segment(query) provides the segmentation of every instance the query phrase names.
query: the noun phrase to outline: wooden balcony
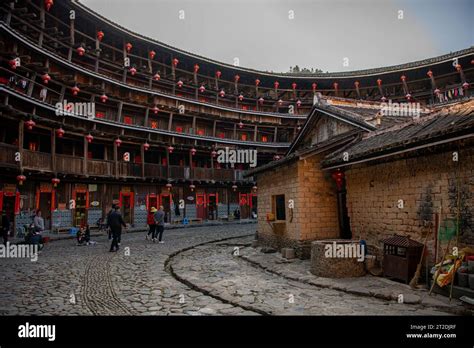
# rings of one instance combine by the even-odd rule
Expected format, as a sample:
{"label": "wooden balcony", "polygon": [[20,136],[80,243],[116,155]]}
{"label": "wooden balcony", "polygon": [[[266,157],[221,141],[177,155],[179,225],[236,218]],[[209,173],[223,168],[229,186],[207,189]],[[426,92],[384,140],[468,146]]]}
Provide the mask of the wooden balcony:
{"label": "wooden balcony", "polygon": [[[219,181],[252,181],[252,178],[244,179],[242,170],[207,168],[193,168],[181,166],[164,166],[159,164],[145,163],[144,168],[144,176],[148,179],[179,179],[201,181],[208,181],[212,180]],[[87,172],[84,171],[84,158],[68,155],[56,154],[55,158],[56,166],[55,171],[59,173],[78,175],[85,175],[111,178],[115,176],[115,163],[109,160],[87,159]],[[40,171],[53,171],[52,166],[52,158],[51,154],[26,150],[23,151],[23,164],[25,168]],[[0,166],[20,167],[15,160],[15,153],[19,150],[16,146],[5,144],[0,144]],[[138,163],[118,162],[118,177],[142,178],[142,164]]]}
{"label": "wooden balcony", "polygon": [[56,155],[56,171],[60,173],[71,174],[83,174],[83,159],[82,157],[78,157],[67,155]]}
{"label": "wooden balcony", "polygon": [[87,162],[87,174],[93,176],[112,176],[114,173],[114,162],[112,161],[100,160],[95,159],[93,160],[89,159]]}
{"label": "wooden balcony", "polygon": [[52,171],[52,167],[51,154],[41,152],[25,150],[23,152],[23,166],[28,169],[38,170],[39,171]]}
{"label": "wooden balcony", "polygon": [[18,150],[18,147],[13,145],[5,144],[1,143],[3,144],[0,144],[0,162],[3,166],[14,167],[18,167],[19,163],[15,161],[15,154]]}

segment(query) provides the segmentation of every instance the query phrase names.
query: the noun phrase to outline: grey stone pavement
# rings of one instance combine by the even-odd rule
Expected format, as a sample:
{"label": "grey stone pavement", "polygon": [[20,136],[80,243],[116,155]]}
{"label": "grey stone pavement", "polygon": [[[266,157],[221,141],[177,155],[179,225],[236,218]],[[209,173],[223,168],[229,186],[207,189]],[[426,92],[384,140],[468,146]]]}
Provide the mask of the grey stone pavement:
{"label": "grey stone pavement", "polygon": [[[407,292],[408,303],[399,303],[389,296],[376,296],[385,291],[401,291],[392,282],[380,283],[369,279],[367,285],[361,279],[350,282],[344,288],[328,279],[320,279],[307,273],[305,261],[286,262],[275,254],[267,255],[249,247],[256,229],[256,224],[233,224],[222,226],[206,226],[165,231],[164,245],[145,240],[145,232],[123,233],[120,252],[108,253],[110,243],[105,236],[95,237],[96,246],[77,246],[74,239],[50,242],[40,254],[37,262],[32,262],[28,259],[0,259],[1,269],[0,315],[267,315],[448,315],[453,313],[452,307],[458,305],[443,306],[437,297],[422,301]],[[369,287],[372,293],[363,289]]]}

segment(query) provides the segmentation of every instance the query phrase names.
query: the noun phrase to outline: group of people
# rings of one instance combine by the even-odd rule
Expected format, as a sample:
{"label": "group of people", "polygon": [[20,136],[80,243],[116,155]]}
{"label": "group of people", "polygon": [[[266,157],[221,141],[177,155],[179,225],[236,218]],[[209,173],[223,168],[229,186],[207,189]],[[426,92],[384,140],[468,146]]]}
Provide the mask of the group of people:
{"label": "group of people", "polygon": [[164,220],[165,216],[164,207],[160,206],[158,210],[154,207],[151,207],[147,217],[147,223],[149,227],[149,230],[146,236],[146,240],[149,240],[150,234],[153,242],[157,242],[157,238],[159,243],[163,243],[162,238],[164,230]]}

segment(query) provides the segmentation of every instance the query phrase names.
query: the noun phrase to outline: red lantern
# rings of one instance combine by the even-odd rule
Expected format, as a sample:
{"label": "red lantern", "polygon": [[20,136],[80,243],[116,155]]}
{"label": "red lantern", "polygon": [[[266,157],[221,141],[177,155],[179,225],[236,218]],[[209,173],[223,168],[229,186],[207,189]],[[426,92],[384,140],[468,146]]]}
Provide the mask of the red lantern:
{"label": "red lantern", "polygon": [[402,74],[401,79],[404,83],[406,81],[406,77],[407,76],[403,75]]}
{"label": "red lantern", "polygon": [[176,68],[179,63],[179,60],[176,58],[175,57],[172,61],[173,68],[174,66]]}
{"label": "red lantern", "polygon": [[122,143],[121,139],[117,138],[114,142],[117,147],[121,147],[120,146]]}
{"label": "red lantern", "polygon": [[48,84],[48,83],[51,79],[50,75],[48,73],[44,73],[46,74],[42,75],[42,79],[44,84]]}
{"label": "red lantern", "polygon": [[26,176],[22,175],[18,175],[16,178],[18,182],[19,185],[23,185],[23,182],[26,181]]}
{"label": "red lantern", "polygon": [[62,138],[65,133],[65,132],[62,128],[61,126],[60,128],[56,130],[56,135],[58,138]]}
{"label": "red lantern", "polygon": [[434,94],[437,95],[441,92],[437,87],[434,91]]}
{"label": "red lantern", "polygon": [[382,85],[382,80],[381,79],[377,79],[377,85],[380,86]]}
{"label": "red lantern", "polygon": [[36,124],[32,119],[31,119],[27,121],[26,120],[25,125],[28,130],[32,130],[33,128]]}
{"label": "red lantern", "polygon": [[217,79],[221,79],[220,78],[222,74],[221,71],[217,70],[215,76],[216,74]]}
{"label": "red lantern", "polygon": [[76,50],[79,56],[84,56],[85,52],[85,49],[81,46],[79,46]]}
{"label": "red lantern", "polygon": [[283,100],[281,99],[278,100],[278,105],[281,106],[283,105]]}
{"label": "red lantern", "polygon": [[464,82],[462,86],[464,89],[468,89],[470,85],[468,82]]}
{"label": "red lantern", "polygon": [[332,174],[332,177],[335,181],[338,189],[340,190],[342,188],[344,177],[344,173],[339,170]]}
{"label": "red lantern", "polygon": [[355,81],[354,84],[356,88],[358,88],[360,84],[359,81]]}
{"label": "red lantern", "polygon": [[234,79],[236,83],[238,83],[240,79],[240,76],[239,75],[235,75]]}
{"label": "red lantern", "polygon": [[263,105],[264,101],[265,100],[261,97],[260,96],[259,100],[258,100],[260,105]]}
{"label": "red lantern", "polygon": [[170,145],[168,148],[168,151],[170,154],[173,153],[174,147]]}
{"label": "red lantern", "polygon": [[130,53],[130,52],[133,47],[133,46],[129,41],[125,46],[127,52]]}
{"label": "red lantern", "polygon": [[297,86],[298,85],[294,82],[293,81],[292,85],[291,85],[293,90],[295,90]]}
{"label": "red lantern", "polygon": [[460,64],[456,64],[455,67],[458,72],[461,70],[462,66]]}
{"label": "red lantern", "polygon": [[72,89],[71,87],[72,94],[75,96],[77,96],[80,91],[80,88],[76,86],[75,85]]}
{"label": "red lantern", "polygon": [[92,142],[94,138],[90,133],[85,137],[87,142],[89,143],[93,143]]}
{"label": "red lantern", "polygon": [[244,125],[241,121],[240,121],[238,125],[240,129],[242,129]]}
{"label": "red lantern", "polygon": [[54,3],[54,1],[52,0],[45,0],[44,3],[46,11],[48,11],[49,12]]}
{"label": "red lantern", "polygon": [[17,66],[17,60],[15,59],[11,60],[9,62],[10,67],[12,70],[16,70]]}
{"label": "red lantern", "polygon": [[232,185],[232,188],[234,192],[237,190],[238,186],[236,185]]}
{"label": "red lantern", "polygon": [[279,83],[280,82],[276,81],[274,83],[274,88],[277,89],[279,88]]}
{"label": "red lantern", "polygon": [[313,92],[317,89],[317,85],[318,84],[314,83],[313,82],[312,87]]}
{"label": "red lantern", "polygon": [[196,154],[197,150],[193,147],[190,151],[191,155],[194,156]]}
{"label": "red lantern", "polygon": [[198,66],[200,65],[196,64],[194,66],[194,73],[197,73],[198,72],[200,67]]}
{"label": "red lantern", "polygon": [[153,109],[154,114],[158,114],[159,110],[159,108],[155,105]]}
{"label": "red lantern", "polygon": [[177,83],[177,85],[180,89],[183,85],[183,83],[180,79]]}
{"label": "red lantern", "polygon": [[171,183],[167,183],[166,186],[167,190],[170,191],[171,191],[172,187],[172,184]]}
{"label": "red lantern", "polygon": [[98,31],[97,34],[97,38],[99,41],[103,41],[101,40],[103,39],[105,35],[103,31]]}
{"label": "red lantern", "polygon": [[258,87],[260,83],[260,80],[258,79],[255,80],[255,85]]}
{"label": "red lantern", "polygon": [[238,97],[239,101],[243,101],[244,97],[241,93]]}
{"label": "red lantern", "polygon": [[155,81],[159,81],[161,77],[160,76],[157,72],[153,77],[153,78]]}
{"label": "red lantern", "polygon": [[202,84],[199,88],[199,92],[202,93],[204,93],[205,89],[205,88]]}
{"label": "red lantern", "polygon": [[129,72],[130,72],[132,76],[136,74],[137,70],[135,67],[131,67],[129,70]]}
{"label": "red lantern", "polygon": [[194,184],[190,184],[192,185],[189,185],[190,190],[193,192],[194,191],[196,186]]}
{"label": "red lantern", "polygon": [[60,183],[60,179],[58,178],[52,178],[51,181],[54,187],[58,187],[56,186]]}
{"label": "red lantern", "polygon": [[150,147],[150,143],[149,145],[147,142],[143,144],[144,151],[148,151]]}
{"label": "red lantern", "polygon": [[300,100],[296,100],[298,101],[296,103],[297,107],[301,107],[302,103]]}
{"label": "red lantern", "polygon": [[106,94],[102,94],[104,95],[101,95],[100,99],[102,103],[106,103],[108,99],[108,96]]}
{"label": "red lantern", "polygon": [[153,50],[152,49],[149,53],[149,57],[152,61],[156,55],[156,52]]}
{"label": "red lantern", "polygon": [[427,75],[431,78],[433,75],[433,73],[430,69],[427,73]]}
{"label": "red lantern", "polygon": [[339,83],[335,82],[333,84],[334,89],[337,90],[338,90],[338,84]]}
{"label": "red lantern", "polygon": [[222,90],[219,92],[219,96],[222,98],[225,96],[225,92],[226,91]]}
{"label": "red lantern", "polygon": [[217,153],[214,149],[211,153],[211,155],[214,159],[217,155]]}

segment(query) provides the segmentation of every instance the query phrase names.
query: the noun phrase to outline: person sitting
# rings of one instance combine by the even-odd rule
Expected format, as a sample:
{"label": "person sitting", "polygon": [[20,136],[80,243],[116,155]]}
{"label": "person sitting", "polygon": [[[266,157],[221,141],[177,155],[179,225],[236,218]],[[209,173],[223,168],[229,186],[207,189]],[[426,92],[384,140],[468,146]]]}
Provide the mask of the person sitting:
{"label": "person sitting", "polygon": [[42,216],[42,213],[40,209],[37,209],[33,221],[33,230],[30,236],[29,237],[29,241],[30,243],[35,245],[40,244],[42,244],[42,233],[45,229],[44,220]]}

